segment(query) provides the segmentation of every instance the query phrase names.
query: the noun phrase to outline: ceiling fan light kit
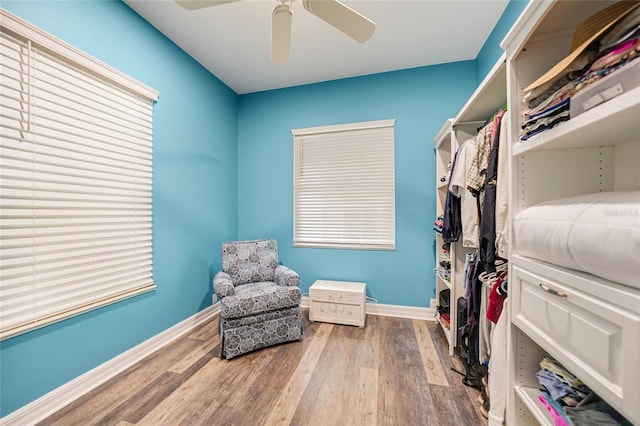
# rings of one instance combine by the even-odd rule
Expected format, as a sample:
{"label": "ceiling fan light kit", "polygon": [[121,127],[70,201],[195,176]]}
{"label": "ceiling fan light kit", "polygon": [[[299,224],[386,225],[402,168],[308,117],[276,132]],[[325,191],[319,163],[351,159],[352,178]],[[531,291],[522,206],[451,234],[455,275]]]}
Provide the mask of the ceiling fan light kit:
{"label": "ceiling fan light kit", "polygon": [[[363,43],[370,39],[375,31],[376,26],[374,22],[337,0],[302,0],[303,8],[358,42]],[[271,57],[271,62],[279,64],[287,62],[290,54],[291,32],[293,10],[291,4],[293,0],[278,0],[272,12]],[[177,4],[187,10],[195,10],[203,8],[238,1],[236,0],[175,0]]]}
{"label": "ceiling fan light kit", "polygon": [[278,64],[286,63],[288,61],[290,54],[291,29],[293,12],[290,6],[284,2],[280,3],[281,4],[276,5],[272,12],[271,56],[271,62]]}

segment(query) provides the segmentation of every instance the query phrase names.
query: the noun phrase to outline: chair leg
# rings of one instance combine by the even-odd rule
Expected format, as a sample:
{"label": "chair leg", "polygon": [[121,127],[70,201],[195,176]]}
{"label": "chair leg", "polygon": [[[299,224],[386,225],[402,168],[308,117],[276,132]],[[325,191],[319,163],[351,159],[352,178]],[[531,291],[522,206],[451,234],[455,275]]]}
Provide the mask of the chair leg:
{"label": "chair leg", "polygon": [[220,341],[219,346],[220,350],[219,355],[220,359],[225,359],[224,354],[224,334],[222,326],[222,319],[220,319],[220,329],[219,333],[220,337]]}

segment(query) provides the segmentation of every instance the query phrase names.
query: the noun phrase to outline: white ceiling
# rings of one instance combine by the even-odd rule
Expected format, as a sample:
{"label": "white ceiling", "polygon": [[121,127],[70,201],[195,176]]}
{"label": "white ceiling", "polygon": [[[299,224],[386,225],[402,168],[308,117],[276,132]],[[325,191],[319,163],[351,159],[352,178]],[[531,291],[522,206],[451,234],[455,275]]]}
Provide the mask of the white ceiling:
{"label": "white ceiling", "polygon": [[304,9],[301,0],[293,0],[293,12],[291,56],[287,64],[270,64],[270,51],[271,12],[277,0],[244,0],[191,11],[187,11],[171,0],[123,0],[135,11],[189,54],[237,93],[241,94],[376,73],[458,61],[475,59],[478,53],[508,4],[508,0],[344,0],[344,3],[375,22],[377,26],[373,37],[364,44],[358,43]]}

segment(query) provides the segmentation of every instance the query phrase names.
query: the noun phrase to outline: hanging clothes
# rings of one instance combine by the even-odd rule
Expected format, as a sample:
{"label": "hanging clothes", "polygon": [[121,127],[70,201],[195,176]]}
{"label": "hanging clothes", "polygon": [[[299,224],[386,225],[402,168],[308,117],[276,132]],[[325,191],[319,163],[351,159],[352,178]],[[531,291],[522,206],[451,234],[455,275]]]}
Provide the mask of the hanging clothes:
{"label": "hanging clothes", "polygon": [[458,166],[453,170],[450,178],[449,189],[454,195],[460,198],[462,235],[462,244],[464,247],[477,248],[479,239],[479,218],[477,213],[476,200],[473,196],[467,189],[467,172],[470,168],[478,150],[478,138],[474,137],[466,140],[459,149],[457,162]]}
{"label": "hanging clothes", "polygon": [[498,277],[498,279],[494,282],[489,295],[486,315],[488,319],[494,323],[498,322],[504,308],[504,301],[507,296],[506,285],[507,287],[507,274],[505,273]]}
{"label": "hanging clothes", "polygon": [[[501,315],[493,331],[491,344],[493,349],[492,350],[489,366],[488,384],[490,399],[489,426],[502,426],[505,422],[507,383],[507,376],[508,372],[506,367],[507,361],[507,339],[508,319],[506,315]],[[505,310],[507,303],[505,300]]]}
{"label": "hanging clothes", "polygon": [[473,313],[472,305],[473,301],[473,285],[477,260],[477,256],[475,252],[467,255],[466,259],[465,278],[464,277],[465,283],[465,297],[467,300],[467,316],[466,320],[467,324],[472,325],[476,325],[476,319]]}
{"label": "hanging clothes", "polygon": [[487,310],[488,300],[493,281],[487,280],[487,278],[482,278],[483,284],[482,289],[479,322],[479,359],[480,363],[487,364],[491,355],[491,335],[494,324],[487,319]]}
{"label": "hanging clothes", "polygon": [[476,138],[478,145],[476,155],[472,158],[471,165],[467,171],[467,189],[472,193],[474,197],[479,198],[479,195],[484,183],[484,176],[488,163],[489,155],[491,147],[491,133],[491,123],[481,128]]}
{"label": "hanging clothes", "polygon": [[[462,231],[460,204],[460,198],[455,196],[449,189],[446,195],[443,221],[442,228],[442,236],[444,243],[443,248],[448,251],[452,242],[458,241],[460,235]],[[451,175],[453,175],[456,169],[459,151],[456,151],[452,165]],[[449,188],[451,184],[449,181]]]}
{"label": "hanging clothes", "polygon": [[479,280],[482,282],[480,308],[480,313],[478,321],[480,338],[479,339],[479,359],[481,363],[485,363],[489,361],[492,352],[491,343],[491,335],[495,324],[494,317],[497,321],[500,315],[502,307],[502,298],[500,298],[500,306],[496,305],[495,295],[493,295],[494,290],[497,291],[502,288],[502,284],[505,282],[507,275],[507,262],[501,262],[497,264],[495,272],[485,272],[479,275]]}
{"label": "hanging clothes", "polygon": [[482,296],[482,289],[483,283],[481,279],[480,280],[480,275],[485,272],[482,262],[478,259],[476,259],[475,266],[472,278],[472,285],[471,298],[469,301],[469,315],[470,324],[477,324],[480,317],[481,304]]}
{"label": "hanging clothes", "polygon": [[495,243],[496,233],[496,218],[495,214],[496,206],[498,168],[498,157],[500,142],[500,124],[505,111],[503,110],[496,114],[492,126],[492,131],[491,148],[488,165],[486,171],[484,186],[484,199],[482,203],[482,213],[480,217],[479,248],[479,256],[485,270],[491,272],[495,271],[496,251]]}
{"label": "hanging clothes", "polygon": [[[500,143],[498,154],[498,163],[496,193],[495,220],[495,244],[497,257],[508,258],[509,232],[509,228],[507,223],[508,209],[508,193],[509,189],[508,164],[510,159],[508,155],[508,143]],[[500,131],[501,135],[507,135],[509,126],[509,115],[505,114],[502,118],[500,125]]]}

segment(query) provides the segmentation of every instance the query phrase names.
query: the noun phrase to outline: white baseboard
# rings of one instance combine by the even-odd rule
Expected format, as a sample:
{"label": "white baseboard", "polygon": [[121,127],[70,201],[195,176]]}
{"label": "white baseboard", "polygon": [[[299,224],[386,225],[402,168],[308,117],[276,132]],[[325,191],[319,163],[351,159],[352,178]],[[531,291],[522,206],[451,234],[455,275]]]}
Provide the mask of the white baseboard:
{"label": "white baseboard", "polygon": [[214,318],[220,311],[220,304],[218,303],[203,310],[132,348],[46,394],[34,401],[0,419],[0,423],[4,426],[18,425],[22,426],[34,424],[44,419],[123,371],[192,329]]}
{"label": "white baseboard", "polygon": [[[366,303],[366,314],[373,315],[387,316],[403,318],[426,320],[435,321],[436,310],[430,308],[406,306],[382,304],[378,303]],[[303,296],[301,302],[301,307],[309,308],[309,300],[308,296]]]}

